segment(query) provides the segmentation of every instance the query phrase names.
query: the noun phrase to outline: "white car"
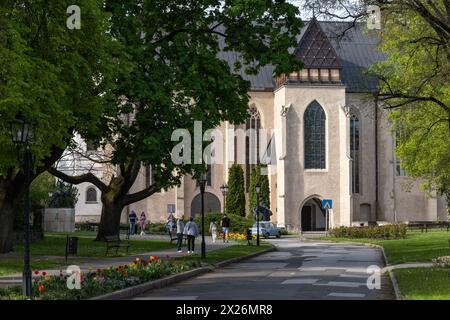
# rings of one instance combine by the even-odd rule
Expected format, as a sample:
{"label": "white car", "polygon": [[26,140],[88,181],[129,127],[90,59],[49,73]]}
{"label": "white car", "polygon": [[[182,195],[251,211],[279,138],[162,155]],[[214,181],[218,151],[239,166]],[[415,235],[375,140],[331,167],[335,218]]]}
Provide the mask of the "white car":
{"label": "white car", "polygon": [[[279,238],[281,237],[281,230],[272,223],[270,222],[262,221],[264,222],[259,222],[259,232],[260,236],[262,236],[267,239],[268,238],[272,236]],[[257,223],[255,223],[251,229],[252,235],[257,235],[257,229],[258,231]]]}

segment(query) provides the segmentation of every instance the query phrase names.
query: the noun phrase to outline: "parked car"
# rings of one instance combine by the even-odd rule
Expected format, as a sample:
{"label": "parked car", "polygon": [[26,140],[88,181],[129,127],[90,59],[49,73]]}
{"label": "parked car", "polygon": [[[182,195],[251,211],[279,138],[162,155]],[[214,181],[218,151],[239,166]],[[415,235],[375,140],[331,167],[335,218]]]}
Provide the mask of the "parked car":
{"label": "parked car", "polygon": [[[262,236],[267,239],[268,238],[272,236],[276,236],[274,237],[279,238],[281,237],[281,229],[275,226],[273,223],[264,221],[259,223],[259,232],[260,236]],[[257,235],[257,223],[255,223],[251,229],[252,235]]]}

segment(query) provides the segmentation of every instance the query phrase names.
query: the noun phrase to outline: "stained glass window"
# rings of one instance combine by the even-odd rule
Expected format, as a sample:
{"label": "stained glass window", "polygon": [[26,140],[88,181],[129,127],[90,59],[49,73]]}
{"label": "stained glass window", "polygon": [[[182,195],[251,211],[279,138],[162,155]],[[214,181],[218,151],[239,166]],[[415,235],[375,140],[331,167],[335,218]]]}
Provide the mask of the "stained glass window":
{"label": "stained glass window", "polygon": [[359,171],[360,153],[360,123],[359,119],[356,115],[352,115],[350,119],[350,145],[352,164],[352,193],[356,194],[360,193],[360,175]]}
{"label": "stained glass window", "polygon": [[324,110],[316,100],[306,109],[304,116],[304,130],[305,162],[305,169],[326,169],[326,136],[325,138],[326,131],[325,126],[326,116]]}

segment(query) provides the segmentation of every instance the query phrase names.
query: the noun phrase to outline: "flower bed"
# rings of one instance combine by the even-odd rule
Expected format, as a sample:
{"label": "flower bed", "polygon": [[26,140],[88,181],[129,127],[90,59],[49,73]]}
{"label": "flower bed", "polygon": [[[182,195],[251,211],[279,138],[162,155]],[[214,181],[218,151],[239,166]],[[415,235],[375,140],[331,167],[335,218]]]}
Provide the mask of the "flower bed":
{"label": "flower bed", "polygon": [[435,259],[432,260],[433,262],[437,267],[450,268],[450,256],[442,256],[444,257],[439,257]]}
{"label": "flower bed", "polygon": [[187,271],[199,266],[199,262],[184,262],[159,259],[153,256],[146,260],[138,258],[130,264],[117,267],[111,267],[104,269],[90,270],[86,273],[81,272],[80,277],[81,289],[68,289],[67,282],[68,276],[61,273],[59,276],[50,276],[43,272],[35,271],[33,283],[33,298],[37,300],[71,300],[86,299],[119,290],[164,277],[169,275]]}
{"label": "flower bed", "polygon": [[[228,238],[229,240],[242,241],[247,241],[247,236],[246,234],[231,232],[228,234]],[[218,237],[219,239],[223,238],[223,233],[221,232]],[[253,235],[253,239],[256,239],[256,235]]]}

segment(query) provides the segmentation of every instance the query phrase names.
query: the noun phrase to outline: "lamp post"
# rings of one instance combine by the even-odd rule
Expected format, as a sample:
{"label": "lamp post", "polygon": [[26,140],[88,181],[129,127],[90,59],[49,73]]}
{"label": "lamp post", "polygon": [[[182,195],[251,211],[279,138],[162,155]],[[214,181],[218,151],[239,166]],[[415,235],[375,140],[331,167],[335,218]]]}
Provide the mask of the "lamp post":
{"label": "lamp post", "polygon": [[226,183],[224,184],[220,187],[220,191],[221,191],[224,197],[224,213],[226,213],[226,198],[228,191],[228,186]]}
{"label": "lamp post", "polygon": [[11,134],[12,142],[18,146],[24,146],[24,153],[23,166],[25,179],[24,184],[24,267],[22,277],[23,296],[32,297],[32,276],[30,264],[30,210],[29,189],[30,185],[31,157],[31,153],[29,144],[31,139],[33,138],[33,124],[21,114],[17,114],[16,121],[10,123],[11,129]]}
{"label": "lamp post", "polygon": [[257,246],[260,246],[260,236],[259,219],[259,198],[260,188],[259,184],[256,184],[255,188],[256,194],[256,206],[257,224]]}
{"label": "lamp post", "polygon": [[201,252],[201,259],[205,259],[206,257],[206,253],[205,234],[205,230],[204,209],[204,196],[206,184],[207,183],[206,172],[201,176],[201,177],[198,182],[199,182],[201,195],[201,217],[202,231]]}

